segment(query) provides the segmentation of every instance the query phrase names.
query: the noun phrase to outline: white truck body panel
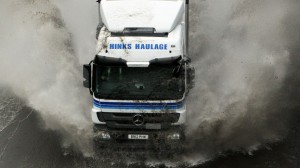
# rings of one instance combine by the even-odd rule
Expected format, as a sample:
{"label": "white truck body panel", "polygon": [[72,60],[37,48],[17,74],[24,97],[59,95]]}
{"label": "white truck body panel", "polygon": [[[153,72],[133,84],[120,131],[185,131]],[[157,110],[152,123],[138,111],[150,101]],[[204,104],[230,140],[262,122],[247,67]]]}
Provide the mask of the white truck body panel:
{"label": "white truck body panel", "polygon": [[183,17],[184,11],[184,1],[182,0],[128,0],[105,0],[101,2],[101,15],[103,23],[107,26],[108,30],[112,32],[123,32],[124,28],[133,27],[148,27],[155,28],[156,32],[170,32],[179,24]]}
{"label": "white truck body panel", "polygon": [[[96,54],[102,57],[119,58],[126,60],[129,67],[148,67],[151,60],[169,58],[177,58],[184,55],[185,45],[185,27],[185,0],[102,0],[100,8],[102,21],[104,25],[99,34],[98,39]],[[93,108],[91,113],[93,122],[96,124],[107,124],[98,120],[97,112],[108,113],[166,113],[165,106],[171,107],[168,112],[175,113],[180,113],[180,117],[177,123],[172,123],[172,125],[180,125],[186,123],[186,112],[185,96],[180,100],[168,100],[164,101],[160,100],[155,101],[143,100],[115,100],[99,99],[93,96]],[[160,37],[138,36],[112,36],[110,32],[121,32],[126,28],[154,28],[156,33],[168,33],[168,35]],[[120,104],[130,104],[130,108]],[[139,103],[143,103],[144,105],[139,106]],[[160,107],[150,108],[153,106],[158,106]]]}
{"label": "white truck body panel", "polygon": [[180,24],[170,33],[169,33],[168,37],[138,37],[134,36],[116,37],[112,37],[104,30],[100,31],[99,38],[97,46],[97,51],[98,55],[103,56],[115,58],[121,58],[129,62],[148,62],[155,59],[175,57],[182,56],[184,51],[183,52],[184,38],[184,24]]}

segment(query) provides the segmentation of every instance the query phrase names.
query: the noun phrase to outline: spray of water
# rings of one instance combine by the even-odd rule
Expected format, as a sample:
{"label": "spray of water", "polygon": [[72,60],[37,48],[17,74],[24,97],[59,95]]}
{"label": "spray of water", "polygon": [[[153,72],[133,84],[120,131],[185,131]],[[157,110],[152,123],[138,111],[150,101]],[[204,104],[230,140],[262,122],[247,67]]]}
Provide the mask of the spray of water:
{"label": "spray of water", "polygon": [[47,0],[25,0],[21,1],[15,0],[9,1],[1,1],[0,12],[0,40],[0,73],[1,79],[0,83],[11,89],[18,96],[24,99],[28,105],[38,111],[45,123],[45,127],[50,129],[57,130],[64,136],[64,145],[73,144],[86,153],[90,151],[89,139],[91,131],[91,124],[89,116],[89,96],[86,90],[82,89],[82,83],[79,60],[72,46],[72,37],[65,27],[58,9],[52,3]]}
{"label": "spray of water", "polygon": [[[189,119],[188,129],[190,144],[198,155],[186,156],[189,160],[209,157],[226,150],[251,151],[264,144],[282,139],[286,132],[286,118],[287,114],[283,114],[278,98],[284,82],[290,57],[289,46],[291,42],[290,37],[286,36],[288,29],[286,23],[291,12],[296,10],[295,5],[298,0],[229,0],[225,1],[213,0],[191,1],[191,45],[190,52],[196,71],[196,85],[189,99]],[[14,0],[6,1],[2,0],[0,8],[0,68],[1,84],[12,89],[15,93],[41,114],[47,128],[58,130],[64,135],[66,144],[73,143],[86,153],[90,147],[89,142],[91,122],[89,118],[89,96],[86,90],[82,89],[81,81],[80,64],[89,62],[94,54],[95,42],[94,34],[97,23],[97,13],[96,4],[77,0],[67,0],[63,1],[53,0],[26,0],[20,1]],[[53,2],[57,7],[53,6]]]}
{"label": "spray of water", "polygon": [[287,21],[294,10],[295,1],[273,0],[235,0],[225,1],[211,0],[209,1],[192,1],[191,41],[191,52],[196,70],[196,85],[190,97],[190,108],[188,129],[191,146],[199,153],[211,156],[224,151],[244,151],[250,153],[265,144],[280,140],[286,134],[288,113],[284,110],[279,96],[282,89],[290,59],[288,44],[290,40],[285,32],[289,31]]}
{"label": "spray of water", "polygon": [[[287,36],[287,31],[291,32],[289,25],[291,14],[296,10],[297,0],[235,0],[223,1],[213,0],[207,1],[203,0],[191,1],[191,42],[190,55],[193,59],[193,63],[196,69],[196,85],[189,98],[189,115],[188,134],[189,144],[197,154],[184,157],[189,160],[203,161],[223,151],[244,151],[250,153],[265,144],[280,140],[286,134],[288,113],[283,109],[280,98],[290,60],[290,52],[289,47],[293,40]],[[96,25],[96,13],[95,5],[88,5],[82,2],[74,1],[72,6],[83,6],[86,11],[94,11],[83,16],[75,10],[69,10],[68,1],[54,1],[60,8],[72,34],[77,34],[79,39],[91,36],[82,32],[92,32]],[[93,44],[83,44],[81,40],[76,40],[78,51],[84,46],[91,49]],[[72,18],[81,18],[88,21],[86,25],[76,25],[77,21]]]}
{"label": "spray of water", "polygon": [[99,24],[98,11],[98,4],[94,1],[70,0],[49,0],[57,6],[60,11],[66,27],[72,35],[72,40],[73,48],[81,64],[85,64],[89,62],[94,58],[96,45],[96,28]]}

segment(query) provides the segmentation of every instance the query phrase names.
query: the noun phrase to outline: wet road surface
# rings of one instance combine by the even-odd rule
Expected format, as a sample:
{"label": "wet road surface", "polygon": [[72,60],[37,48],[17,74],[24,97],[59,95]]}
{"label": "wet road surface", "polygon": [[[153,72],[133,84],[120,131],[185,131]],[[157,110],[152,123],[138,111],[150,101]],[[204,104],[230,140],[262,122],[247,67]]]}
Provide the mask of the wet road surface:
{"label": "wet road surface", "polygon": [[300,115],[298,115],[293,128],[286,139],[282,142],[271,145],[269,149],[265,149],[255,152],[251,155],[238,153],[234,153],[221,156],[211,161],[206,162],[201,165],[196,165],[192,166],[184,163],[180,164],[176,163],[176,166],[164,165],[163,160],[160,165],[158,160],[155,165],[152,165],[143,161],[143,157],[140,157],[141,160],[128,163],[120,153],[114,155],[112,151],[95,158],[88,158],[84,157],[78,152],[72,152],[62,148],[60,136],[55,132],[43,129],[42,121],[36,112],[27,107],[25,107],[19,111],[16,117],[0,134],[0,168],[37,167],[49,168],[52,167],[120,167],[173,167],[216,168],[232,168],[237,167],[256,168],[280,168],[284,167],[289,168],[297,168],[300,164],[300,124]]}

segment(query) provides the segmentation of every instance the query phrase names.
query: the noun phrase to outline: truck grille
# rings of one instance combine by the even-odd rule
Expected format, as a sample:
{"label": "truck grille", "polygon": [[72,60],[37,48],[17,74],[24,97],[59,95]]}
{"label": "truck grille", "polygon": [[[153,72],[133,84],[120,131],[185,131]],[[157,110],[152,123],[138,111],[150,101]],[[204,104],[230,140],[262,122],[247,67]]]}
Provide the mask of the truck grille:
{"label": "truck grille", "polygon": [[122,129],[166,129],[170,127],[171,123],[175,123],[179,121],[180,115],[180,113],[144,113],[140,114],[134,113],[105,113],[99,112],[98,114],[97,112],[98,119],[102,122],[106,122],[106,123],[109,128]]}

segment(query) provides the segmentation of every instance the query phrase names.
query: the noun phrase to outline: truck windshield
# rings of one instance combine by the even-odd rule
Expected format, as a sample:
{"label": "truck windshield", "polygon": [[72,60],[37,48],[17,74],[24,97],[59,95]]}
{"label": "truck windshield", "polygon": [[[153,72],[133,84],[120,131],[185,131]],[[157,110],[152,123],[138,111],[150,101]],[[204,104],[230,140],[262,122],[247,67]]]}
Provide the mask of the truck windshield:
{"label": "truck windshield", "polygon": [[175,77],[173,73],[174,69],[178,68],[178,65],[171,64],[173,65],[152,65],[148,67],[142,68],[138,67],[114,66],[103,66],[97,65],[93,67],[95,68],[94,75],[94,80],[93,87],[94,93],[97,98],[103,99],[126,100],[177,100],[182,98],[184,94],[185,90],[185,79],[183,70]]}

